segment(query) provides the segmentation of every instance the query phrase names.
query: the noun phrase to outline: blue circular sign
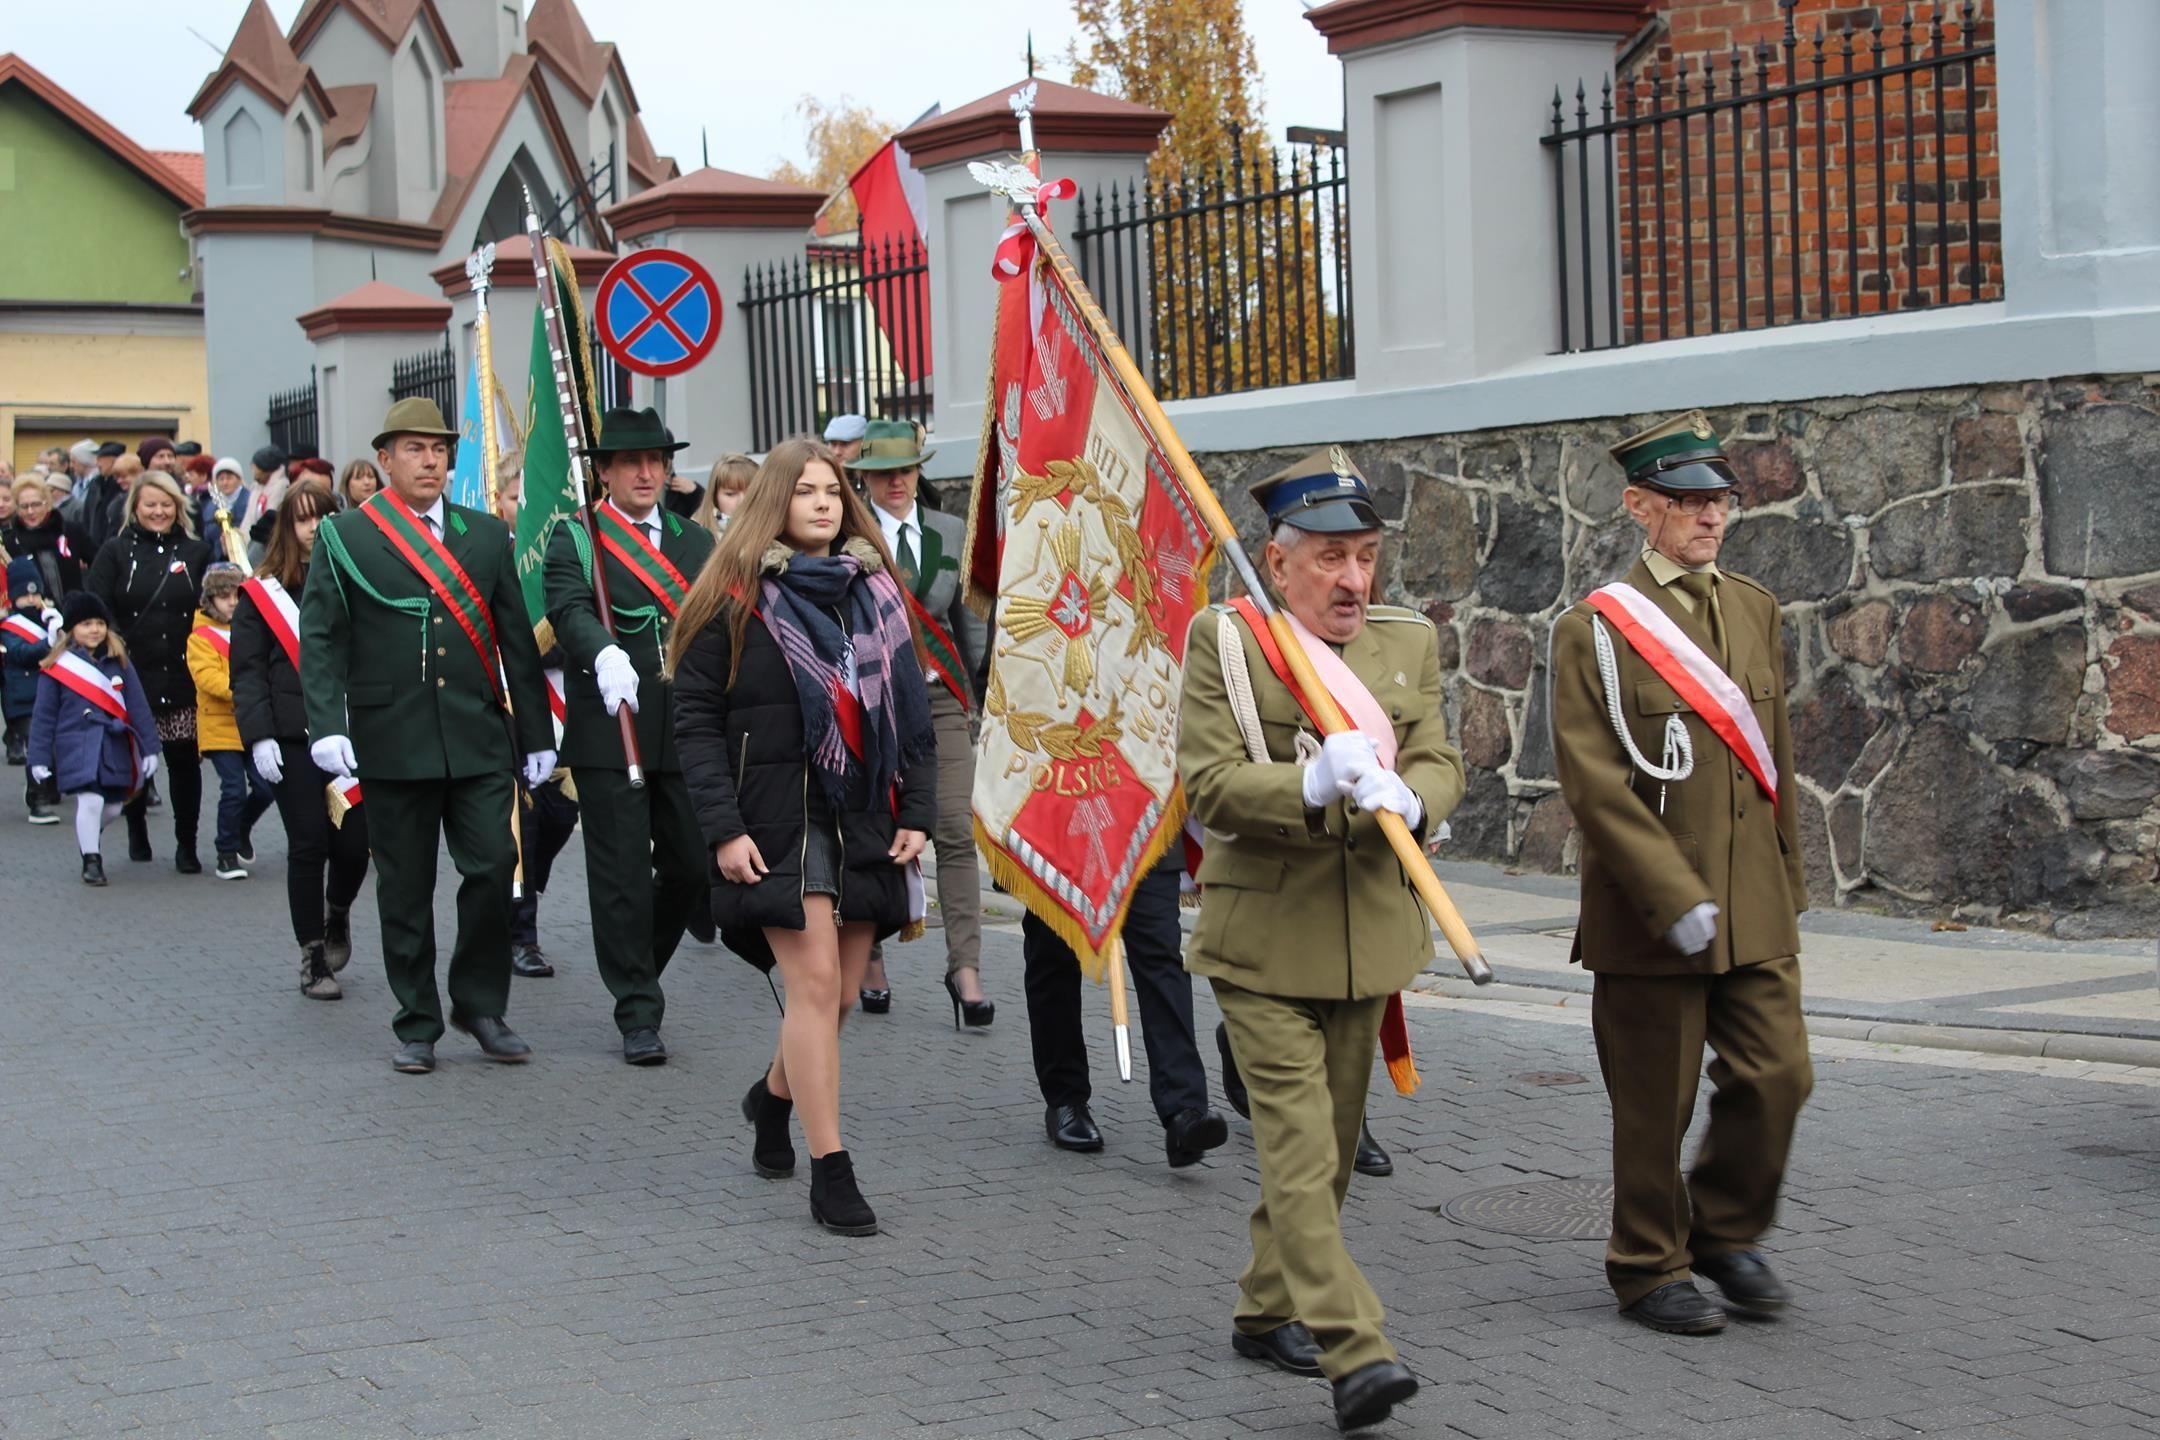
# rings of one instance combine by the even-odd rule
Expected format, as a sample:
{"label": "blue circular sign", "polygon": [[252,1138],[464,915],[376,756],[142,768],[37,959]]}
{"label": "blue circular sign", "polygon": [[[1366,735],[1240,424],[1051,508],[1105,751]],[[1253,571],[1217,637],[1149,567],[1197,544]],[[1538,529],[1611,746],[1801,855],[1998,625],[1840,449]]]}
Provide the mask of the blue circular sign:
{"label": "blue circular sign", "polygon": [[688,370],[708,354],[719,336],[723,304],[709,272],[691,257],[673,250],[648,248],[619,259],[602,278],[595,300],[595,327],[603,347],[619,363],[636,372],[659,378]]}

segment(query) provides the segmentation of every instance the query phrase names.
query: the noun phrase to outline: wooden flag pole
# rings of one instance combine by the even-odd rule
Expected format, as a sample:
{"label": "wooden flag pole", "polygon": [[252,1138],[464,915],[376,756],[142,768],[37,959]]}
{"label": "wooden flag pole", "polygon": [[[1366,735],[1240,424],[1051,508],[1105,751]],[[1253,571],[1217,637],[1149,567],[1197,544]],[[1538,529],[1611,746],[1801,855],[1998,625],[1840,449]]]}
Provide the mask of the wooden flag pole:
{"label": "wooden flag pole", "polygon": [[1108,946],[1105,978],[1110,990],[1110,1001],[1117,1062],[1121,1082],[1130,1083],[1133,1079],[1127,995],[1124,970],[1122,937],[1113,937]]}
{"label": "wooden flag pole", "polygon": [[[1284,617],[1272,603],[1231,522],[1181,441],[1138,367],[1039,211],[1032,195],[1011,196],[1043,256],[1062,280],[1107,360],[1120,387],[1162,449],[1256,605],[1260,608],[1300,690],[1316,701],[1325,734],[1334,734],[1354,728],[1319,678]],[[1494,974],[1469,929],[1432,868],[1430,860],[1402,817],[1384,809],[1375,815],[1417,893],[1474,985],[1490,984]],[[1023,111],[1023,149],[1032,151],[1031,132]]]}

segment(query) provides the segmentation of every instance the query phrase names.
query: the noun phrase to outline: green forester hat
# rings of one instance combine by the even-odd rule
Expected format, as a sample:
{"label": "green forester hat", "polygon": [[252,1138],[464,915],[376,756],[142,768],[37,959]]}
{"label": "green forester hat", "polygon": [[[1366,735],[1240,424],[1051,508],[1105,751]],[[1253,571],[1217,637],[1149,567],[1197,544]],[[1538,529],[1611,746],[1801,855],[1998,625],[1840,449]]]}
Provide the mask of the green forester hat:
{"label": "green forester hat", "polygon": [[878,419],[868,421],[860,455],[846,465],[850,471],[871,471],[903,468],[922,465],[924,458],[914,426],[909,422]]}
{"label": "green forester hat", "polygon": [[409,397],[396,401],[386,413],[381,430],[372,441],[373,448],[379,451],[387,449],[390,441],[398,434],[414,434],[445,439],[454,443],[459,437],[459,432],[445,423],[441,410],[434,401],[423,397]]}
{"label": "green forester hat", "polygon": [[1609,453],[1625,472],[1628,484],[1668,491],[1702,491],[1729,489],[1737,482],[1721,442],[1705,414],[1697,408],[1614,444]]}

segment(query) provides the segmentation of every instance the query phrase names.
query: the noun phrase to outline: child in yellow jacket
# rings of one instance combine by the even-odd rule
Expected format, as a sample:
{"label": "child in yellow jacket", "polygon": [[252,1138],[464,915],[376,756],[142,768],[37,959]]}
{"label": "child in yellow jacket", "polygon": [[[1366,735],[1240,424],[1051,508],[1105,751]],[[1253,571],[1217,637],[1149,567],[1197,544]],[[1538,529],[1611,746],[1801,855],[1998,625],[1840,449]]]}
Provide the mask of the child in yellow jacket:
{"label": "child in yellow jacket", "polygon": [[213,564],[205,574],[200,604],[185,652],[197,694],[197,728],[200,753],[212,763],[221,783],[216,825],[217,877],[227,880],[247,879],[246,865],[254,860],[251,837],[252,827],[273,802],[272,792],[251,765],[234,716],[230,672],[230,624],[244,574],[235,564]]}

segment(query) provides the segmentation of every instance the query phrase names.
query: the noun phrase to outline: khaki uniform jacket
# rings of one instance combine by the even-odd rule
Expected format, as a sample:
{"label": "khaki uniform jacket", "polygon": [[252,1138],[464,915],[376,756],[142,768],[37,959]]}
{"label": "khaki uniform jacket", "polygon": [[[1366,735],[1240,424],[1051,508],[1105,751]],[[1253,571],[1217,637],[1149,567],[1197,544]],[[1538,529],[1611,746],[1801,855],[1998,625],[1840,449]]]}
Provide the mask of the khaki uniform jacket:
{"label": "khaki uniform jacket", "polygon": [[[1401,990],[1433,954],[1430,922],[1375,817],[1338,800],[1317,811],[1305,807],[1294,739],[1314,728],[1240,619],[1237,626],[1271,764],[1252,762],[1233,715],[1218,650],[1219,606],[1198,614],[1189,634],[1180,713],[1179,768],[1190,806],[1208,831],[1198,880],[1202,887],[1201,914],[1185,960],[1188,971],[1269,995],[1317,999],[1368,999]],[[1449,815],[1465,793],[1461,754],[1446,741],[1436,640],[1431,623],[1412,611],[1374,606],[1364,629],[1343,649],[1343,658],[1392,716],[1398,748],[1396,770],[1422,801],[1421,835]]]}
{"label": "khaki uniform jacket", "polygon": [[[1638,773],[1611,726],[1586,601],[1569,610],[1554,626],[1551,655],[1553,736],[1557,774],[1581,835],[1581,898],[1575,957],[1591,971],[1645,975],[1714,973],[1799,953],[1796,916],[1807,904],[1795,809],[1797,802],[1785,690],[1779,602],[1756,581],[1724,570],[1718,593],[1730,654],[1727,671],[1750,701],[1775,758],[1780,792],[1775,808],[1732,751],[1609,623],[1624,714],[1638,751],[1658,763],[1668,716],[1680,713],[1693,744],[1694,770],[1687,780],[1665,784]],[[1689,611],[1639,560],[1626,577],[1709,655],[1717,655],[1707,610]],[[1720,907],[1716,939],[1704,953],[1688,957],[1673,950],[1661,938],[1680,917],[1707,899]]]}

